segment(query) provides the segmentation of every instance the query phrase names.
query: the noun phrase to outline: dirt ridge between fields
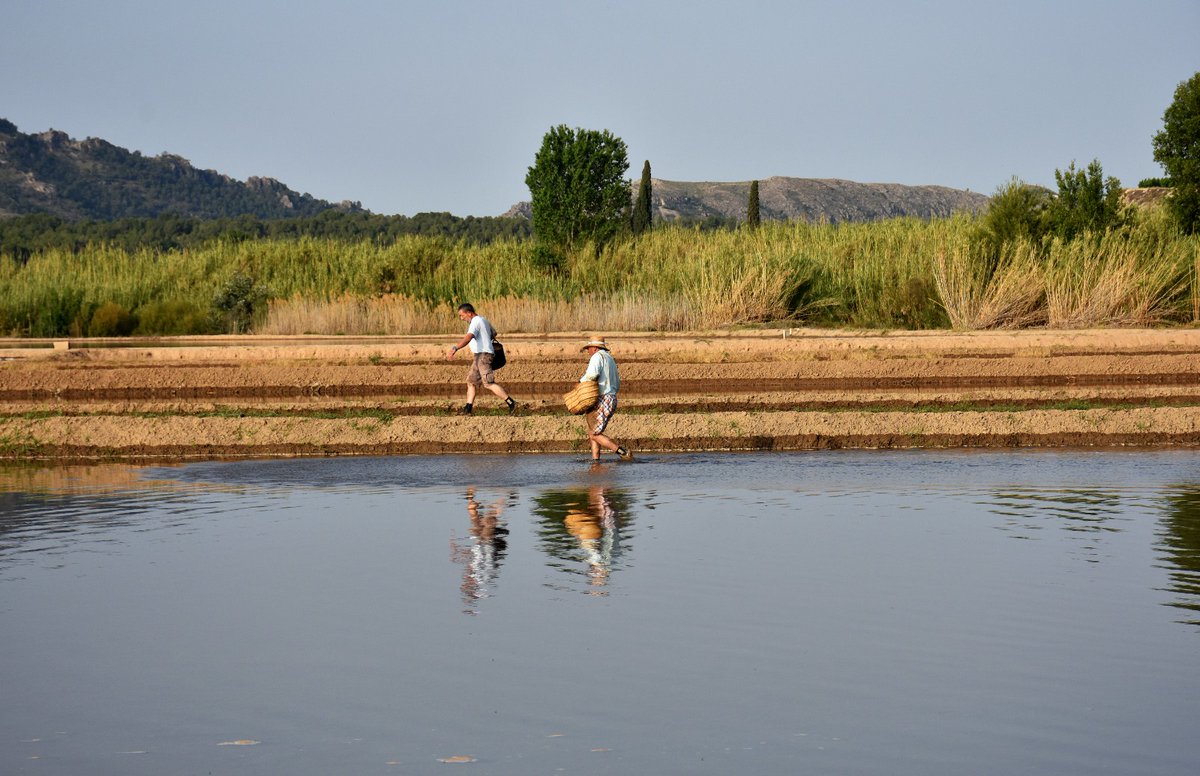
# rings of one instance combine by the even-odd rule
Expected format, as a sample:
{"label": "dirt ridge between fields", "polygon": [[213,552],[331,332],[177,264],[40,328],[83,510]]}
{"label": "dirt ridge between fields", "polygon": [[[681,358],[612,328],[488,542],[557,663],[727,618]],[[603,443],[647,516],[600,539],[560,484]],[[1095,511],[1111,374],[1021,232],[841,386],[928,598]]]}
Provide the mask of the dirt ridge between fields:
{"label": "dirt ridge between fields", "polygon": [[[790,330],[787,337],[766,332],[677,335],[608,334],[622,373],[621,405],[609,431],[639,450],[780,450],[921,447],[1200,447],[1200,329],[954,333],[875,333]],[[462,399],[467,361],[440,358],[452,338],[382,338],[366,341],[308,337],[290,344],[282,340],[174,341],[169,347],[71,348],[54,353],[0,348],[0,456],[9,459],[188,458],[489,452],[580,452],[587,447],[581,419],[566,414],[558,398],[582,373],[587,358],[577,350],[583,334],[506,336],[511,364],[497,376],[522,405],[518,416],[508,417],[496,397],[481,393],[474,418],[451,415]]]}

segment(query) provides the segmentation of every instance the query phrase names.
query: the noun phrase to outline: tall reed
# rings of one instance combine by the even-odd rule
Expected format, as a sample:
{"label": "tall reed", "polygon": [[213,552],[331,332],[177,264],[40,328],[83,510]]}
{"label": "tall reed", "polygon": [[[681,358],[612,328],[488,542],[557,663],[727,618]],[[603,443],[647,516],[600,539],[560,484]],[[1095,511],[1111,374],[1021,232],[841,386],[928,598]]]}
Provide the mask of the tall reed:
{"label": "tall reed", "polygon": [[1022,328],[1042,324],[1046,321],[1043,261],[1039,246],[1027,241],[1020,241],[1008,244],[999,257],[991,258],[978,246],[962,245],[939,253],[933,267],[935,284],[952,325],[956,329]]}
{"label": "tall reed", "polygon": [[1194,289],[1185,242],[1161,242],[1148,233],[1135,233],[1132,237],[1110,232],[1100,236],[1087,235],[1068,242],[1055,240],[1050,250],[1046,268],[1046,301],[1048,326],[1062,328],[1079,328],[1108,325],[1125,326],[1151,326],[1178,319],[1182,301],[1194,296]]}

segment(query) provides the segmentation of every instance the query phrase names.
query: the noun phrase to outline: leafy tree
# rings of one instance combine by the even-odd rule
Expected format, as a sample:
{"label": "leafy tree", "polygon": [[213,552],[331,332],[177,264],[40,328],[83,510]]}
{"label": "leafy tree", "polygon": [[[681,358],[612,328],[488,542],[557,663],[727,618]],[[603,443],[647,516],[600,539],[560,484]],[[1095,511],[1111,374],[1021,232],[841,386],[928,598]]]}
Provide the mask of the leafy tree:
{"label": "leafy tree", "polygon": [[235,334],[242,333],[250,330],[256,315],[264,310],[269,294],[267,289],[257,284],[253,278],[239,271],[218,291],[213,301],[213,310],[215,327]]}
{"label": "leafy tree", "polygon": [[532,223],[535,238],[540,242],[565,248],[575,247],[589,241],[599,245],[614,237],[622,228],[629,203],[629,183],[624,177],[628,164],[625,142],[606,131],[572,129],[560,124],[548,131],[526,177],[526,183],[531,193]]}
{"label": "leafy tree", "polygon": [[1154,158],[1163,168],[1173,184],[1173,194],[1167,201],[1185,231],[1190,234],[1200,231],[1200,71],[1177,86],[1173,101],[1163,114],[1163,129],[1153,137]]}
{"label": "leafy tree", "polygon": [[746,225],[752,229],[757,227],[760,223],[759,200],[759,182],[755,180],[751,182],[749,191],[747,209]]}
{"label": "leafy tree", "polygon": [[1077,170],[1073,161],[1065,171],[1054,170],[1059,194],[1051,204],[1048,213],[1051,230],[1064,239],[1070,239],[1085,231],[1102,232],[1119,224],[1121,220],[1121,183],[1114,177],[1104,178],[1100,162],[1094,159],[1085,170]]}
{"label": "leafy tree", "polygon": [[633,210],[632,231],[635,235],[640,234],[650,228],[652,223],[652,185],[650,164],[647,159],[644,163],[639,187]]}

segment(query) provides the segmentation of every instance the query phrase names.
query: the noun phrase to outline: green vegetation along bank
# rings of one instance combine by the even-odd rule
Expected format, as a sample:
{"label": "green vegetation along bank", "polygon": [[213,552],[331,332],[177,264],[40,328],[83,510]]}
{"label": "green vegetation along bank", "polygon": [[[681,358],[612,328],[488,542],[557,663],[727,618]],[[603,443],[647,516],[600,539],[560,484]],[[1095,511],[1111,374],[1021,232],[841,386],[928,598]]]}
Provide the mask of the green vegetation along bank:
{"label": "green vegetation along bank", "polygon": [[984,215],[931,220],[903,219],[861,224],[763,223],[759,228],[720,232],[667,226],[598,247],[588,244],[549,259],[532,241],[505,237],[483,244],[443,237],[401,235],[389,243],[332,236],[222,238],[170,250],[95,243],[78,249],[49,247],[23,256],[0,256],[0,334],[25,337],[111,336],[222,333],[415,334],[458,330],[453,304],[470,299],[504,331],[596,330],[605,329],[679,331],[729,326],[774,324],[901,329],[1194,325],[1200,318],[1200,236],[1184,234],[1162,210],[1135,212],[1102,232],[995,239]]}

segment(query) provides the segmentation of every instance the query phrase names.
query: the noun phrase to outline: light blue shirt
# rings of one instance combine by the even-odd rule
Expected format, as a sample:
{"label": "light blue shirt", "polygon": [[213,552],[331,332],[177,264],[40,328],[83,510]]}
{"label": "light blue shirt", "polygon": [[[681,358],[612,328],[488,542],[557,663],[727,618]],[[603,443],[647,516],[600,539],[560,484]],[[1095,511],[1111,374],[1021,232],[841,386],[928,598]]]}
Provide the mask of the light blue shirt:
{"label": "light blue shirt", "polygon": [[579,381],[596,380],[598,384],[598,390],[601,395],[614,394],[618,393],[620,383],[617,366],[614,358],[606,350],[598,350],[591,357],[586,371]]}

